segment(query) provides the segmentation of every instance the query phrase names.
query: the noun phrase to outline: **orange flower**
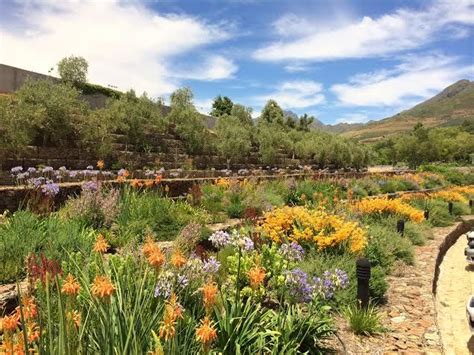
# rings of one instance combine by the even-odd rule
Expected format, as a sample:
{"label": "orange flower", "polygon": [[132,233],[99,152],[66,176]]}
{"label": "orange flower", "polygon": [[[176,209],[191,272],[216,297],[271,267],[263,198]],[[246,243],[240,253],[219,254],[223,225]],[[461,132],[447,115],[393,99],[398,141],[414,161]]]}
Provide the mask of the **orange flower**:
{"label": "orange flower", "polygon": [[0,321],[0,330],[1,328],[5,332],[13,333],[17,328],[20,323],[19,321],[20,317],[18,312],[16,312],[16,313],[9,316],[7,316],[3,317]]}
{"label": "orange flower", "polygon": [[208,350],[211,344],[217,337],[217,333],[216,329],[212,326],[211,322],[208,316],[206,316],[201,322],[200,326],[196,329],[196,337],[198,341],[202,343],[205,350]]}
{"label": "orange flower", "polygon": [[115,287],[107,276],[96,276],[92,285],[91,284],[91,289],[92,293],[95,297],[104,298],[110,297],[114,292],[115,291]]}
{"label": "orange flower", "polygon": [[265,269],[259,266],[255,266],[248,271],[248,277],[250,282],[250,286],[255,289],[259,287],[262,283],[264,280],[266,275],[265,273]]}
{"label": "orange flower", "polygon": [[[21,311],[23,312],[23,316],[25,320],[29,320],[36,317],[36,316],[38,312],[37,307],[34,301],[34,297],[28,296],[23,298],[21,304],[22,302]],[[19,317],[20,319],[20,307],[17,307],[18,318]]]}
{"label": "orange flower", "polygon": [[67,319],[72,322],[72,323],[76,328],[76,329],[80,327],[81,321],[81,314],[76,310],[74,310],[67,313]]}
{"label": "orange flower", "polygon": [[217,284],[214,282],[212,282],[205,285],[204,286],[202,290],[203,294],[203,297],[204,305],[207,311],[210,311],[216,301],[216,298],[218,290]]}
{"label": "orange flower", "polygon": [[154,185],[154,181],[150,179],[146,179],[144,184],[145,184],[146,187],[149,188],[153,186]]}
{"label": "orange flower", "polygon": [[155,178],[155,184],[160,184],[160,183],[162,179],[162,175],[157,175]]}
{"label": "orange flower", "polygon": [[123,176],[117,176],[116,181],[120,183],[122,183],[127,179]]}
{"label": "orange flower", "polygon": [[27,325],[28,342],[34,342],[38,340],[40,336],[40,332],[38,326],[35,322],[28,322]]}
{"label": "orange flower", "polygon": [[106,252],[110,246],[102,234],[99,234],[94,245],[93,250],[98,253],[102,254]]}
{"label": "orange flower", "polygon": [[130,183],[130,185],[134,188],[138,188],[142,186],[142,185],[141,181],[137,179],[133,179]]}
{"label": "orange flower", "polygon": [[104,168],[105,164],[103,160],[99,160],[97,163],[97,167],[101,170]]}
{"label": "orange flower", "polygon": [[73,275],[69,273],[65,279],[63,284],[61,290],[62,293],[70,296],[74,296],[77,295],[80,289],[80,285],[79,284],[73,276]]}
{"label": "orange flower", "polygon": [[170,298],[170,300],[166,302],[163,320],[159,329],[159,334],[160,338],[164,338],[166,342],[167,341],[173,338],[175,334],[175,330],[176,323],[178,318],[183,319],[182,311],[182,307],[177,301],[176,295],[173,293]]}
{"label": "orange flower", "polygon": [[142,251],[144,255],[148,257],[151,253],[155,250],[156,246],[153,239],[151,235],[148,235],[142,248]]}
{"label": "orange flower", "polygon": [[172,256],[171,257],[171,261],[172,265],[178,268],[186,264],[187,260],[179,250],[175,250]]}

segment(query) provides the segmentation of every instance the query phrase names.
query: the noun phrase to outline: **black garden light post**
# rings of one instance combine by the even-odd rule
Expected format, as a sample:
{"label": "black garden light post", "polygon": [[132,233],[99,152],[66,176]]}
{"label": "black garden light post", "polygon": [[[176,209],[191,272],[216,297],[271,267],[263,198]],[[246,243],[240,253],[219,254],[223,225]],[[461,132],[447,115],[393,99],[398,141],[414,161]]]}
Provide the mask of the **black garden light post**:
{"label": "black garden light post", "polygon": [[427,209],[425,210],[424,211],[424,219],[427,220],[428,220],[430,215],[430,211]]}
{"label": "black garden light post", "polygon": [[405,221],[403,220],[398,220],[397,223],[397,232],[401,235],[403,236],[404,234],[405,225]]}
{"label": "black garden light post", "polygon": [[448,202],[448,208],[449,214],[451,214],[452,216],[453,212],[453,202]]}
{"label": "black garden light post", "polygon": [[470,208],[473,208],[473,200],[471,199],[470,198],[469,203]]}
{"label": "black garden light post", "polygon": [[371,269],[370,262],[365,258],[361,258],[356,261],[357,288],[357,298],[360,303],[361,307],[367,308],[369,301],[369,284],[371,273]]}

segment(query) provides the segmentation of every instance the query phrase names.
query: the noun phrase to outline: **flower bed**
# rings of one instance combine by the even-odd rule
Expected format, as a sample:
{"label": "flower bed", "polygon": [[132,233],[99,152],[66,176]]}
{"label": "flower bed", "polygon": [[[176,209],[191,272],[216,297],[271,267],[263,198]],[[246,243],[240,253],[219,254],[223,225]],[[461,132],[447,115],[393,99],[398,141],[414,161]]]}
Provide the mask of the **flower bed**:
{"label": "flower bed", "polygon": [[[45,353],[67,353],[72,351],[91,353],[220,353],[273,353],[324,352],[322,340],[334,333],[333,314],[341,312],[352,318],[357,312],[357,306],[350,312],[343,312],[347,305],[355,305],[355,262],[358,257],[366,257],[372,265],[370,292],[373,302],[382,302],[388,285],[385,280],[397,262],[413,263],[413,246],[423,244],[430,235],[430,226],[440,221],[436,212],[425,221],[423,211],[428,200],[447,211],[445,195],[437,193],[428,194],[428,199],[358,199],[352,188],[354,181],[283,180],[259,182],[251,179],[240,181],[222,179],[190,191],[186,201],[170,201],[160,189],[150,189],[121,174],[126,187],[119,191],[102,184],[85,184],[81,195],[71,199],[58,211],[39,216],[30,211],[20,211],[4,218],[0,225],[1,278],[3,282],[26,276],[30,282],[29,295],[21,295],[21,303],[15,312],[2,318],[2,351],[9,352],[32,349]],[[225,220],[229,215],[244,217],[241,227],[228,231],[210,232],[205,225],[218,219]],[[472,187],[455,187],[447,192],[463,196],[453,214],[461,213],[468,208],[466,202],[472,195]],[[396,223],[399,218],[407,219],[404,236],[396,232]],[[174,239],[173,244],[166,248],[156,242]]]}

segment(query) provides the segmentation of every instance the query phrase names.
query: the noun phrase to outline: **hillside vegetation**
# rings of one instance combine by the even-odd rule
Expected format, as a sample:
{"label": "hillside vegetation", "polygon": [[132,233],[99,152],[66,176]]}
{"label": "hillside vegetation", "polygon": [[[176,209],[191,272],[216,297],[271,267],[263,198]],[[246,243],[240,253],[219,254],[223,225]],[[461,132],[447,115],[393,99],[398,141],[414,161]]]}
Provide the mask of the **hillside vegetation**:
{"label": "hillside vegetation", "polygon": [[440,93],[432,98],[419,104],[412,108],[385,119],[375,122],[370,122],[366,124],[341,124],[333,126],[327,126],[329,131],[341,133],[345,136],[368,142],[371,141],[376,141],[388,136],[391,136],[410,131],[418,123],[422,123],[424,127],[431,128],[429,127],[451,126],[458,125],[465,121],[474,121],[474,82],[467,80],[460,80],[445,89]]}

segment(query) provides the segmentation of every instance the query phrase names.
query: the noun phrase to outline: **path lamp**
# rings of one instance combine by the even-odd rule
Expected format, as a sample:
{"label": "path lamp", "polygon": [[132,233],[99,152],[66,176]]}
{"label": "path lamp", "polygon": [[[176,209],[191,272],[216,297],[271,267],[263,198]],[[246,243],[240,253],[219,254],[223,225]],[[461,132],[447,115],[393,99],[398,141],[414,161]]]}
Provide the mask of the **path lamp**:
{"label": "path lamp", "polygon": [[365,258],[359,258],[356,262],[357,287],[357,298],[362,308],[367,308],[369,301],[369,282],[371,274],[371,269],[370,262]]}
{"label": "path lamp", "polygon": [[450,215],[454,214],[453,213],[453,202],[448,202],[448,210]]}
{"label": "path lamp", "polygon": [[424,211],[424,219],[427,220],[428,220],[430,215],[430,211],[427,209],[425,210]]}
{"label": "path lamp", "polygon": [[403,236],[404,234],[405,225],[405,221],[403,220],[398,220],[397,223],[397,232],[401,235]]}
{"label": "path lamp", "polygon": [[470,198],[469,203],[470,208],[473,208],[473,203],[474,205],[472,198],[471,200]]}

